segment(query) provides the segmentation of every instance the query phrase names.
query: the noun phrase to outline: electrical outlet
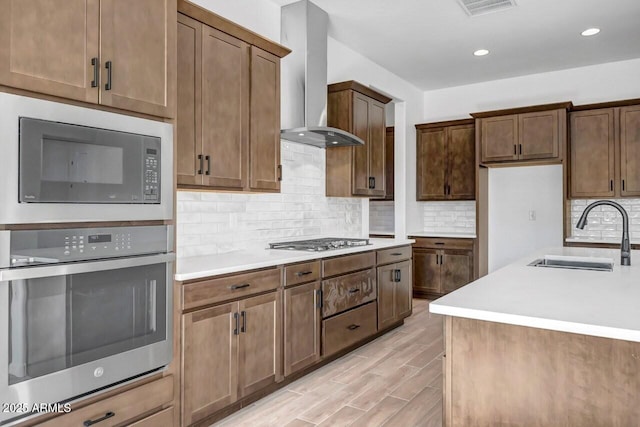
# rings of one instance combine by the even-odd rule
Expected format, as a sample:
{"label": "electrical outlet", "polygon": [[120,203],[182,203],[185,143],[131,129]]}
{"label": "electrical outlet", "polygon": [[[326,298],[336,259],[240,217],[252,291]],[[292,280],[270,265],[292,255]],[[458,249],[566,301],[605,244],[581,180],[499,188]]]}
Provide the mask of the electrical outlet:
{"label": "electrical outlet", "polygon": [[529,210],[529,220],[531,221],[535,221],[536,219],[536,211],[534,210]]}

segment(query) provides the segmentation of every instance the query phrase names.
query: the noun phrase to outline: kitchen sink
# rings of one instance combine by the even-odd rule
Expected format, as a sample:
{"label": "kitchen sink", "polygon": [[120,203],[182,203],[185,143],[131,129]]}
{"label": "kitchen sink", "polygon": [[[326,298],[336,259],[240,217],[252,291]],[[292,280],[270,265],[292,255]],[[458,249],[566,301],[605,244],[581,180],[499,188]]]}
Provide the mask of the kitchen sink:
{"label": "kitchen sink", "polygon": [[613,271],[613,260],[608,258],[584,257],[568,256],[546,255],[543,258],[537,259],[530,263],[529,266],[539,267],[558,268],[583,270],[606,271]]}

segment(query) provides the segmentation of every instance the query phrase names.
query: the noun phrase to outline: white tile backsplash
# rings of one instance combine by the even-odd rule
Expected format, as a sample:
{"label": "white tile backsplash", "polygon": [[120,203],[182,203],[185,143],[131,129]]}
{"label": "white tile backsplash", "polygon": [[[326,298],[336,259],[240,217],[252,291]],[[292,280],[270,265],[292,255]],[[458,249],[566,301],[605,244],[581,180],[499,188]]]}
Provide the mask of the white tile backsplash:
{"label": "white tile backsplash", "polygon": [[475,233],[476,221],[476,212],[475,201],[443,201],[441,202],[425,202],[421,203],[423,208],[423,232],[438,233],[461,233],[466,234],[471,233]]}
{"label": "white tile backsplash", "polygon": [[370,232],[394,232],[395,227],[394,208],[395,210],[394,201],[371,201],[369,204],[369,226]]}
{"label": "white tile backsplash", "polygon": [[178,191],[177,196],[177,257],[183,257],[214,254],[258,247],[266,247],[268,242],[325,236],[348,237],[363,237],[362,202],[360,198],[331,198],[325,196],[325,150],[287,141],[281,141],[281,152],[283,178],[280,194],[245,194],[187,191]]}
{"label": "white tile backsplash", "polygon": [[[571,238],[591,242],[620,240],[623,226],[622,217],[618,211],[614,208],[609,206],[599,206],[595,208],[590,212],[587,225],[584,230],[577,229],[576,225],[585,208],[595,200],[574,200],[571,200]],[[629,216],[629,231],[631,240],[640,241],[640,199],[624,198],[626,199],[613,199],[618,203],[624,207]]]}

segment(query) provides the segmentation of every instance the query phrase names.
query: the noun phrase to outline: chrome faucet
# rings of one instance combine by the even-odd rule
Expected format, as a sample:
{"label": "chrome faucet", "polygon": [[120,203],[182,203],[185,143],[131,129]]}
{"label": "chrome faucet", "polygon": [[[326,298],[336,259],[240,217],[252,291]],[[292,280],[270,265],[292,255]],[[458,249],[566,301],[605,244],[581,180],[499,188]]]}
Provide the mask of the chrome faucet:
{"label": "chrome faucet", "polygon": [[585,209],[576,226],[579,229],[584,229],[587,223],[587,217],[590,211],[597,206],[608,205],[617,209],[621,214],[623,218],[623,227],[621,247],[621,265],[630,266],[630,252],[629,229],[629,221],[627,212],[621,205],[615,202],[607,200],[600,200],[591,204]]}

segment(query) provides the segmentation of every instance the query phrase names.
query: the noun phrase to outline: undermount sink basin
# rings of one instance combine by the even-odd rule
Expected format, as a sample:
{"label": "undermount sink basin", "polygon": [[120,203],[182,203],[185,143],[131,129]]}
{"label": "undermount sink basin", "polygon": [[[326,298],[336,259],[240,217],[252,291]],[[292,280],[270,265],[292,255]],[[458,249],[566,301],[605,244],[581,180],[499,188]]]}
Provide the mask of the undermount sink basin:
{"label": "undermount sink basin", "polygon": [[545,255],[544,258],[537,259],[530,263],[529,266],[539,267],[558,268],[584,270],[607,271],[613,271],[613,260],[608,258],[584,257],[567,256]]}

